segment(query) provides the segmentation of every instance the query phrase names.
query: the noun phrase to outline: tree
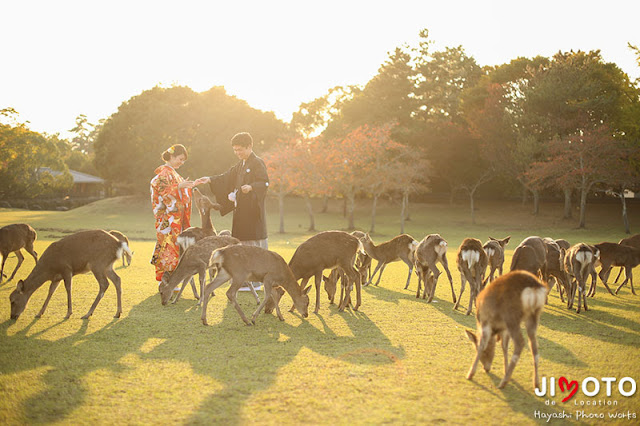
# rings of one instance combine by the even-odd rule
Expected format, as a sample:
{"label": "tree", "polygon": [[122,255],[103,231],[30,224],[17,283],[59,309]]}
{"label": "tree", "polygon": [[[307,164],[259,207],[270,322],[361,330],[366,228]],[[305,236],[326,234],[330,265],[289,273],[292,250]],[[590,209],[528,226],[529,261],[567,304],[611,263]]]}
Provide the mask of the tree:
{"label": "tree", "polygon": [[197,93],[186,87],[165,88],[155,87],[123,103],[119,108],[104,124],[95,143],[96,156],[95,164],[101,175],[117,186],[140,193],[147,192],[149,182],[155,169],[161,162],[160,154],[167,148],[177,143],[185,145],[189,152],[189,160],[180,170],[184,177],[191,177],[221,173],[238,161],[229,145],[232,136],[239,131],[249,131],[254,138],[254,150],[260,155],[268,150],[279,137],[286,136],[285,127],[271,112],[267,113],[252,108],[244,101],[228,95],[223,87],[215,87],[203,93]]}
{"label": "tree", "polygon": [[[61,196],[72,187],[73,180],[66,166],[62,160],[55,144],[40,134],[30,130],[23,124],[14,127],[8,125],[0,124],[0,181],[2,185],[0,191],[0,198],[35,198],[41,196]],[[58,174],[42,170],[42,168],[48,168],[53,172],[62,172]]]}
{"label": "tree", "polygon": [[295,148],[297,142],[296,138],[291,140],[279,140],[277,144],[263,156],[268,172],[270,183],[270,188],[276,192],[278,197],[279,211],[279,233],[285,233],[284,210],[284,197],[295,189],[295,182],[294,177],[297,165],[293,162],[290,154]]}
{"label": "tree", "polygon": [[603,124],[592,125],[588,123],[573,134],[563,138],[557,137],[550,144],[548,157],[545,161],[534,163],[528,174],[533,180],[540,180],[549,179],[557,182],[562,186],[566,185],[574,188],[580,193],[580,210],[579,227],[583,229],[586,225],[586,212],[587,196],[595,185],[608,183],[611,179],[611,175],[628,168],[628,163],[624,160],[628,153],[624,141],[614,135],[608,126]]}

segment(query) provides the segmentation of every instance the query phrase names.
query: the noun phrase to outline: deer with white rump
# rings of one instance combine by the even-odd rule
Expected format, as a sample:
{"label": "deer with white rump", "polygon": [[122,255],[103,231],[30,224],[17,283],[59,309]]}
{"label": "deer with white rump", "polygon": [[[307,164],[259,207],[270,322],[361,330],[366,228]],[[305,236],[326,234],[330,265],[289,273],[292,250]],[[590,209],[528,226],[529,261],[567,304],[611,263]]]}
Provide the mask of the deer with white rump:
{"label": "deer with white rump", "polygon": [[[207,285],[202,296],[203,303],[201,319],[204,325],[208,325],[206,315],[209,296],[216,289],[231,279],[231,284],[226,293],[228,298],[246,325],[254,325],[257,317],[269,299],[278,297],[274,289],[281,286],[292,298],[295,307],[304,318],[308,317],[308,309],[309,299],[307,294],[311,286],[304,289],[298,284],[290,268],[279,254],[259,247],[240,245],[233,245],[213,251],[210,263],[217,268],[218,273],[212,282]],[[259,281],[264,283],[264,299],[253,314],[250,322],[237,302],[236,296],[239,289],[247,281]],[[276,312],[280,321],[284,320],[278,305],[278,300],[274,299]]]}
{"label": "deer with white rump", "polygon": [[12,224],[0,228],[0,255],[2,258],[2,264],[0,268],[0,284],[5,276],[3,271],[8,255],[15,252],[18,259],[18,262],[11,275],[7,281],[12,280],[24,260],[21,250],[23,247],[33,258],[37,265],[38,259],[37,254],[34,250],[33,245],[37,235],[35,230],[27,224]]}
{"label": "deer with white rump", "polygon": [[[503,388],[509,380],[518,361],[525,342],[520,330],[520,324],[524,321],[534,362],[534,377],[533,382],[534,388],[539,388],[539,380],[538,367],[539,359],[537,339],[536,335],[540,317],[544,306],[547,294],[547,287],[539,281],[537,277],[527,271],[513,271],[499,277],[488,285],[477,297],[477,329],[476,333],[466,329],[466,333],[476,349],[476,355],[467,376],[470,381],[473,377],[480,361],[486,371],[489,372],[494,357],[496,341],[501,340],[504,358],[504,376],[497,388]],[[508,361],[508,347],[510,338],[514,341],[514,351],[510,361]]]}
{"label": "deer with white rump", "polygon": [[[127,236],[121,232],[117,230],[110,230],[108,232],[122,242],[125,242],[129,248],[129,240]],[[124,251],[123,249],[122,255],[123,267],[130,266],[132,258],[133,251]]]}
{"label": "deer with white rump", "polygon": [[363,238],[360,239],[367,254],[372,258],[378,261],[370,280],[365,285],[371,284],[379,270],[379,276],[374,286],[378,286],[385,268],[387,264],[401,260],[408,266],[409,271],[404,289],[407,289],[409,285],[414,266],[414,253],[419,243],[409,235],[405,234],[399,235],[388,241],[377,245],[371,240],[369,234],[365,234]]}
{"label": "deer with white rump", "polygon": [[564,259],[565,270],[571,278],[571,290],[568,296],[568,309],[572,309],[577,289],[578,294],[578,300],[577,313],[580,313],[582,305],[587,312],[587,302],[586,283],[587,279],[591,274],[594,268],[594,265],[599,256],[599,250],[593,247],[583,243],[578,243],[571,247],[567,252]]}
{"label": "deer with white rump", "polygon": [[469,281],[470,293],[469,305],[465,315],[469,315],[472,311],[473,305],[478,293],[482,290],[484,283],[484,277],[488,262],[488,258],[484,250],[480,240],[473,238],[466,238],[459,248],[457,255],[457,265],[461,275],[461,290],[453,309],[457,310],[464,290],[466,281]]}
{"label": "deer with white rump", "polygon": [[420,297],[421,281],[424,286],[423,300],[428,294],[428,304],[432,301],[435,294],[436,285],[441,272],[437,267],[436,263],[439,262],[445,269],[451,288],[453,303],[456,303],[456,298],[451,275],[446,257],[447,243],[439,234],[429,234],[419,243],[415,252],[415,266],[418,276],[418,286],[416,298]]}
{"label": "deer with white rump", "polygon": [[32,294],[47,281],[51,281],[49,292],[43,305],[36,317],[40,317],[44,312],[52,296],[59,284],[63,279],[67,295],[67,302],[68,308],[65,320],[72,315],[71,292],[72,276],[91,271],[99,284],[99,292],[91,307],[83,319],[89,318],[102,298],[109,285],[109,280],[115,285],[117,299],[117,310],[114,317],[119,318],[122,312],[121,297],[121,279],[113,270],[113,265],[122,255],[122,251],[131,251],[125,242],[121,242],[104,230],[90,230],[75,233],[67,236],[51,244],[43,253],[38,263],[24,281],[20,280],[10,296],[11,306],[11,319],[17,319],[24,310]]}
{"label": "deer with white rump", "polygon": [[504,253],[505,247],[510,240],[510,236],[503,239],[496,239],[492,237],[483,245],[483,248],[488,257],[490,271],[488,277],[488,281],[491,282],[494,278],[494,273],[498,270],[498,276],[503,275]]}
{"label": "deer with white rump", "polygon": [[[613,266],[620,266],[625,272],[625,279],[618,287],[615,292],[616,295],[624,285],[629,282],[632,293],[636,295],[633,285],[633,275],[632,271],[636,266],[640,265],[640,249],[632,246],[607,242],[595,244],[595,248],[599,250],[600,255],[599,259],[602,266],[599,276],[607,289],[613,295],[607,284],[610,273]],[[592,285],[592,289],[595,294],[595,285]]]}

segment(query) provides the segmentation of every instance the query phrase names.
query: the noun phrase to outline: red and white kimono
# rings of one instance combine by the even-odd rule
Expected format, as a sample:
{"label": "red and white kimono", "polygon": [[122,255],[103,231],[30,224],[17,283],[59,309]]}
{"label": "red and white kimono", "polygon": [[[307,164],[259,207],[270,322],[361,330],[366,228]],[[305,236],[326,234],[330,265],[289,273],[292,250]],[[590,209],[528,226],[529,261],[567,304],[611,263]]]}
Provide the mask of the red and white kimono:
{"label": "red and white kimono", "polygon": [[190,226],[191,206],[191,189],[186,188],[178,189],[178,184],[185,180],[170,166],[165,164],[155,170],[156,175],[150,182],[151,197],[157,237],[157,242],[150,262],[155,265],[156,275],[156,280],[161,281],[164,271],[172,271],[176,268],[179,258],[179,247],[177,243],[177,237],[182,231]]}

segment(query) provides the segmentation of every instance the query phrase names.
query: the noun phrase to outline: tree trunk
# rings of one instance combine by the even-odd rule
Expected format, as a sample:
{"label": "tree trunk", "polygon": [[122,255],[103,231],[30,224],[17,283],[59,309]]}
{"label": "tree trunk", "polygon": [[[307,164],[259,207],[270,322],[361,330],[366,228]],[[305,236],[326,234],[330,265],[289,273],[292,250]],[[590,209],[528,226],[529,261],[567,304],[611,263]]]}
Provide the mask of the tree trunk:
{"label": "tree trunk", "polygon": [[572,212],[571,197],[572,189],[568,187],[564,187],[566,188],[563,188],[564,196],[564,210],[563,219],[571,219],[572,217]]}
{"label": "tree trunk", "polygon": [[471,220],[472,224],[475,224],[475,213],[474,198],[474,194],[475,190],[473,191],[469,191],[470,204],[471,214]]}
{"label": "tree trunk", "polygon": [[532,214],[534,215],[538,215],[539,213],[539,192],[536,188],[535,190],[532,190],[533,198],[533,209]]}
{"label": "tree trunk", "polygon": [[406,205],[406,199],[403,193],[401,205],[401,228],[400,233],[404,235],[405,229],[405,218],[406,216],[405,211],[407,206]]}
{"label": "tree trunk", "polygon": [[411,221],[410,213],[409,194],[410,193],[406,192],[402,194],[405,199],[405,221]]}
{"label": "tree trunk", "polygon": [[624,189],[621,189],[620,194],[620,196],[622,204],[622,216],[626,234],[630,234],[630,226],[627,213],[627,209],[626,200],[624,196]]}
{"label": "tree trunk", "polygon": [[322,206],[321,213],[327,213],[328,211],[329,198],[326,194],[323,198],[323,202]]}
{"label": "tree trunk", "polygon": [[583,187],[581,190],[580,205],[580,209],[579,228],[585,228],[586,226],[586,203],[587,199],[588,189]]}
{"label": "tree trunk", "polygon": [[376,213],[377,206],[377,203],[379,196],[374,194],[373,199],[372,207],[371,224],[370,231],[369,231],[372,235],[375,231]]}
{"label": "tree trunk", "polygon": [[[345,197],[345,202],[347,209],[347,215],[348,225],[347,229],[350,230],[355,230],[354,216],[355,204],[355,194],[349,194],[349,195]],[[348,203],[346,202],[348,197]]]}
{"label": "tree trunk", "polygon": [[528,195],[529,189],[524,185],[523,184],[522,191],[522,204],[523,208],[525,206],[528,199]]}
{"label": "tree trunk", "polygon": [[308,195],[305,194],[304,197],[305,202],[308,214],[309,214],[309,226],[308,230],[311,231],[316,231],[315,227],[315,223],[313,210],[311,202],[311,200]]}
{"label": "tree trunk", "polygon": [[282,190],[278,194],[279,213],[280,217],[279,233],[283,234],[285,233],[284,222],[284,202],[285,194]]}
{"label": "tree trunk", "polygon": [[347,218],[347,197],[346,194],[343,198],[343,217]]}

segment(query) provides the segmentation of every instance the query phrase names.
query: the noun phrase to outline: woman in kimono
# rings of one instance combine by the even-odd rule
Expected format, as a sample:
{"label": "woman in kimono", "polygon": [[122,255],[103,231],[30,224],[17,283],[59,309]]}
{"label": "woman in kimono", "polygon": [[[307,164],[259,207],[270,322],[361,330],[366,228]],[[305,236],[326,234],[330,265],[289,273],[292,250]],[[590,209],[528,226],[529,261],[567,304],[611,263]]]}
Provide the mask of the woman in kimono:
{"label": "woman in kimono", "polygon": [[203,182],[199,179],[195,181],[189,181],[182,178],[176,170],[187,160],[188,156],[186,149],[182,144],[175,144],[168,149],[161,155],[165,163],[155,170],[156,174],[150,183],[151,197],[155,222],[157,241],[151,261],[155,266],[156,280],[161,282],[164,272],[171,272],[176,268],[179,258],[179,247],[177,243],[177,237],[182,231],[190,226],[192,188]]}

